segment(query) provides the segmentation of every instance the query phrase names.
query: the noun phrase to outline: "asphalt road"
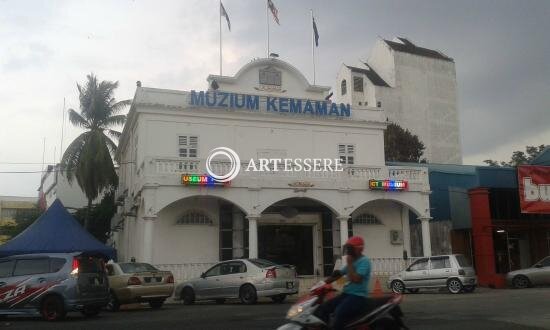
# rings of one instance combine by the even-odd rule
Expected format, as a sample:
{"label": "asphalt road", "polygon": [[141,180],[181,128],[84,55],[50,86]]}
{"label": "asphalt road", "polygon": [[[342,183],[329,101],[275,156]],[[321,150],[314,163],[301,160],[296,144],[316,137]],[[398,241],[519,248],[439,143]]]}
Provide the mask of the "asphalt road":
{"label": "asphalt road", "polygon": [[[483,289],[470,294],[451,295],[445,292],[430,292],[406,295],[402,307],[405,314],[405,323],[412,329],[550,329],[550,288],[540,288],[521,290],[495,290]],[[284,316],[291,303],[279,305],[266,301],[253,306],[244,306],[234,302],[218,305],[211,303],[205,303],[188,306],[177,304],[167,304],[160,310],[151,310],[145,307],[134,306],[129,309],[114,313],[105,312],[96,318],[86,319],[76,313],[70,314],[65,322],[49,323],[37,318],[10,318],[0,322],[0,329],[129,329],[133,330],[144,329],[152,330],[169,329],[273,329],[284,323]]]}

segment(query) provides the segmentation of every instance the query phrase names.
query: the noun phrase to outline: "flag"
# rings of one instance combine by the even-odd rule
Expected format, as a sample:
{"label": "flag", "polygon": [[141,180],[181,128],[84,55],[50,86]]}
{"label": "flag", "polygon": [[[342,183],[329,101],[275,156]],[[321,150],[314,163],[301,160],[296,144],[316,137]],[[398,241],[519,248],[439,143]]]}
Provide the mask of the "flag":
{"label": "flag", "polygon": [[317,48],[319,44],[318,40],[319,42],[319,36],[317,28],[314,17],[312,17],[313,25],[313,30],[314,32],[315,44]]}
{"label": "flag", "polygon": [[231,25],[229,17],[221,1],[220,2],[220,15],[225,17],[226,19],[229,31],[231,31]]}
{"label": "flag", "polygon": [[278,10],[275,6],[271,0],[267,0],[268,2],[268,6],[272,13],[275,21],[279,26],[280,24],[278,16]]}

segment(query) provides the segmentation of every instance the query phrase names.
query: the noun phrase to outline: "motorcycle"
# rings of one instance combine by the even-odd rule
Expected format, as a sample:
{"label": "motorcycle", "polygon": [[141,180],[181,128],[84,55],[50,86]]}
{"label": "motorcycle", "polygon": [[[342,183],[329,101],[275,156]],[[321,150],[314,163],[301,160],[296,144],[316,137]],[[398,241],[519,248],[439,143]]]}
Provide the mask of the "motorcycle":
{"label": "motorcycle", "polygon": [[[408,329],[404,324],[402,320],[403,314],[399,306],[402,300],[402,295],[392,295],[379,298],[369,298],[369,305],[361,315],[347,324],[345,329],[356,330],[389,330]],[[328,325],[315,315],[315,312],[322,303],[335,297],[337,292],[332,285],[321,282],[311,288],[310,293],[297,301],[289,310],[286,317],[290,322],[278,327],[277,330],[329,329]]]}

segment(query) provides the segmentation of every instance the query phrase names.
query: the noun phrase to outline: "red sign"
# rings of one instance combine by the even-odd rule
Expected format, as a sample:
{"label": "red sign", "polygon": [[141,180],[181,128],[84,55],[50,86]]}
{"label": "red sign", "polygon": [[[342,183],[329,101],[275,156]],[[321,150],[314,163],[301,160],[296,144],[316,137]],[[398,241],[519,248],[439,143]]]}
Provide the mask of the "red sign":
{"label": "red sign", "polygon": [[522,213],[541,213],[550,214],[550,166],[518,166],[518,179],[520,199],[520,207]]}

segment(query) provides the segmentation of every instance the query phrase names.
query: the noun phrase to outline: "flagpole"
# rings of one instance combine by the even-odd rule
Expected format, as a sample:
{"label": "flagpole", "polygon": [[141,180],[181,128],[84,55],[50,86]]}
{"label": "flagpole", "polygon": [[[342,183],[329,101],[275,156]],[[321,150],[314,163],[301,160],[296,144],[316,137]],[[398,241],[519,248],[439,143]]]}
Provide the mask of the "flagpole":
{"label": "flagpole", "polygon": [[267,58],[269,58],[270,52],[270,39],[269,22],[269,6],[267,0],[266,2],[266,14],[267,32]]}
{"label": "flagpole", "polygon": [[220,68],[220,76],[222,76],[222,30],[221,15],[222,17],[221,9],[222,3],[221,5],[221,0],[219,2],[219,41],[220,63],[219,62]]}
{"label": "flagpole", "polygon": [[312,29],[312,55],[313,73],[313,85],[315,85],[316,81],[316,77],[315,58],[315,32],[313,28],[313,22],[314,20],[312,8],[310,11],[311,15]]}

